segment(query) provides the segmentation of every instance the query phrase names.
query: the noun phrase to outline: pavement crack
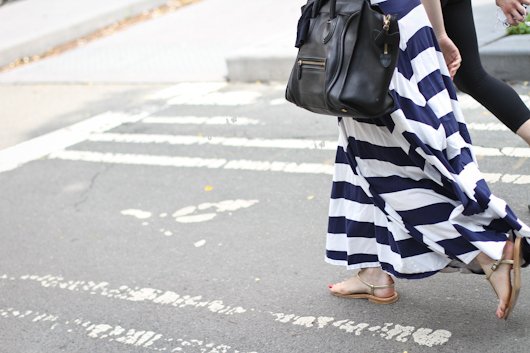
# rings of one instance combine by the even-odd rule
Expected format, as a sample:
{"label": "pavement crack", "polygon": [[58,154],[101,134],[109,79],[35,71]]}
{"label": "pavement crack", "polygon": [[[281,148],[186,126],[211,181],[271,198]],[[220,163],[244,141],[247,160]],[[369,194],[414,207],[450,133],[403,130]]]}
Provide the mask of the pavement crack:
{"label": "pavement crack", "polygon": [[99,177],[113,167],[113,165],[105,165],[102,170],[97,171],[92,177],[89,184],[88,188],[85,190],[83,194],[77,202],[75,202],[74,207],[75,211],[78,212],[80,211],[80,207],[87,201],[91,192],[92,192],[96,182]]}

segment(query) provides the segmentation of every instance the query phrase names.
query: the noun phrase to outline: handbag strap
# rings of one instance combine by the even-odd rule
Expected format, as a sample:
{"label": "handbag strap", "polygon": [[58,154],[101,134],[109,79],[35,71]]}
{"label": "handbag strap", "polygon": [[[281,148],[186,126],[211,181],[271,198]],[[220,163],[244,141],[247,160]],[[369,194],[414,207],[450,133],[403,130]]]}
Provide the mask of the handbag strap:
{"label": "handbag strap", "polygon": [[[330,18],[331,20],[336,18],[337,14],[336,9],[336,4],[337,0],[318,0],[314,0],[312,8],[312,11],[311,18],[315,18],[318,14],[322,6],[323,6],[329,1],[330,1]],[[367,6],[371,6],[371,4],[369,0],[362,0],[362,1],[367,3]],[[375,10],[379,12],[381,11],[379,10]]]}
{"label": "handbag strap", "polygon": [[[315,0],[313,4],[312,15],[311,17],[314,18],[317,16],[321,8],[328,0]],[[336,0],[329,0],[330,2],[330,19],[334,19],[336,16]]]}

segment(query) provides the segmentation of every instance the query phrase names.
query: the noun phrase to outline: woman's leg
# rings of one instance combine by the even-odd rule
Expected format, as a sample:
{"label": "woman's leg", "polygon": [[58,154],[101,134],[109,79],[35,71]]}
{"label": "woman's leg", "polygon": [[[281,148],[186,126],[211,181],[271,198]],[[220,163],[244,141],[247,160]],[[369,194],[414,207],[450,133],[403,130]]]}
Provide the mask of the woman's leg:
{"label": "woman's leg", "polygon": [[471,0],[449,0],[447,5],[443,9],[444,21],[447,33],[460,50],[462,58],[462,64],[455,77],[454,82],[460,90],[470,95],[491,112],[504,124],[530,144],[530,110],[511,87],[505,83],[489,75],[484,69],[480,60],[472,11]]}
{"label": "woman's leg", "polygon": [[[496,312],[496,316],[500,319],[504,317],[511,293],[511,286],[510,275],[511,265],[507,264],[502,264],[494,271],[490,268],[495,261],[483,253],[480,253],[476,258],[477,261],[481,266],[486,274],[492,273],[489,280],[495,292],[499,299],[499,303]],[[511,241],[507,241],[503,253],[503,259],[513,259],[513,244]]]}
{"label": "woman's leg", "polygon": [[530,119],[528,120],[522,124],[516,132],[518,136],[519,135],[522,138],[530,145]]}

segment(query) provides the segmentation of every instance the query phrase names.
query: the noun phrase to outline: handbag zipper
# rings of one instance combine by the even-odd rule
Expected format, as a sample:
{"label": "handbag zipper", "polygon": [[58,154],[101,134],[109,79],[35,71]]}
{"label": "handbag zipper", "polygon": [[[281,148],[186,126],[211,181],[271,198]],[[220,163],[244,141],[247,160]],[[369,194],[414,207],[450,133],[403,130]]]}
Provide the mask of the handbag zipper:
{"label": "handbag zipper", "polygon": [[297,61],[298,67],[298,79],[301,79],[302,73],[302,67],[305,66],[313,67],[319,69],[324,69],[325,67],[325,61],[309,60],[304,59],[300,59]]}

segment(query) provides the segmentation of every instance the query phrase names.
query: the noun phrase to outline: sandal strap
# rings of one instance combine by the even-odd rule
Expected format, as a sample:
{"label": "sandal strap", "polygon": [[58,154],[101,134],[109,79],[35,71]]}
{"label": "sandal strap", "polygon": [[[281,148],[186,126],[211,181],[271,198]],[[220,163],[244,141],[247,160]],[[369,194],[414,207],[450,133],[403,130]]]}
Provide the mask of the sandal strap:
{"label": "sandal strap", "polygon": [[374,295],[374,291],[377,289],[381,289],[392,288],[394,287],[394,284],[378,285],[374,285],[365,281],[360,277],[360,273],[358,273],[357,276],[362,283],[370,288],[370,294],[373,295]]}
{"label": "sandal strap", "polygon": [[489,279],[495,270],[496,271],[499,267],[500,265],[505,264],[513,265],[514,263],[514,261],[513,260],[502,259],[495,261],[491,266],[491,271],[490,273],[486,275],[486,279]]}

